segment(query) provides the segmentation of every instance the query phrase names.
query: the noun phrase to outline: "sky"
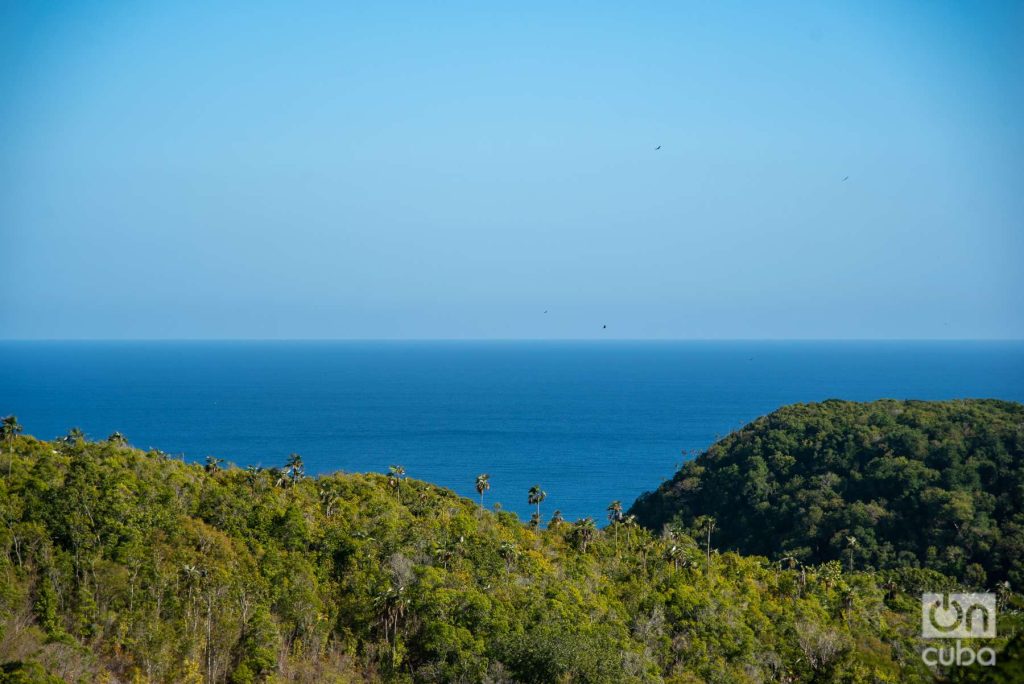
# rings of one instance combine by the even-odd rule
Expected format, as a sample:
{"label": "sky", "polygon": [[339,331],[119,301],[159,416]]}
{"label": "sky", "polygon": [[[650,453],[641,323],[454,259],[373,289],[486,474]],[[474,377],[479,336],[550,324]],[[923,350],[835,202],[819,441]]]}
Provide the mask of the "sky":
{"label": "sky", "polygon": [[632,338],[891,338],[1024,339],[1024,40],[1024,4],[949,2],[610,3],[83,2],[1,4],[0,21],[0,338],[202,339],[209,338]]}

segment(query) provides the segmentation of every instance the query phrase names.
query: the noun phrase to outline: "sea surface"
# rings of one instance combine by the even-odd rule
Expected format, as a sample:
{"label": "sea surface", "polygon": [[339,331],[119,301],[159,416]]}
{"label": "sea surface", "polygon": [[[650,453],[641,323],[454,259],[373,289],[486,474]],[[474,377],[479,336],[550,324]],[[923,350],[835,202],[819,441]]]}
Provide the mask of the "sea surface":
{"label": "sea surface", "polygon": [[690,450],[705,449],[718,437],[784,404],[837,398],[859,400],[886,398],[944,399],[978,397],[1024,401],[1024,342],[465,342],[0,342],[0,415],[16,414],[29,434],[50,439],[78,426],[95,440],[121,430],[137,448],[158,448],[194,461],[212,454],[238,464],[282,465],[290,452],[300,452],[310,473],[384,471],[391,464],[402,464],[409,474],[475,498],[475,475],[489,472],[493,486],[485,499],[528,518],[527,489],[537,483],[548,493],[541,509],[545,519],[557,508],[569,519],[590,515],[602,521],[609,501],[620,499],[625,506],[672,474]]}

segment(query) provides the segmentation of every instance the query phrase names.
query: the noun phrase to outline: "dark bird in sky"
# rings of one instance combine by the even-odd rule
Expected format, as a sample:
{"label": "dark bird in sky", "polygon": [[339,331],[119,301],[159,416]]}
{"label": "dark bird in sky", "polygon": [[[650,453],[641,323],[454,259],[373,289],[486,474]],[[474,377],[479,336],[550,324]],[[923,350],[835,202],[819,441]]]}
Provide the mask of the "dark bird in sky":
{"label": "dark bird in sky", "polygon": [[845,182],[847,179],[848,181],[849,176],[845,176],[842,180]]}
{"label": "dark bird in sky", "polygon": [[542,313],[547,314],[548,312],[548,310],[546,310]]}
{"label": "dark bird in sky", "polygon": [[602,326],[604,330],[605,329],[607,328],[607,325],[604,325]]}
{"label": "dark bird in sky", "polygon": [[658,145],[655,149],[656,151],[661,149],[661,145]]}

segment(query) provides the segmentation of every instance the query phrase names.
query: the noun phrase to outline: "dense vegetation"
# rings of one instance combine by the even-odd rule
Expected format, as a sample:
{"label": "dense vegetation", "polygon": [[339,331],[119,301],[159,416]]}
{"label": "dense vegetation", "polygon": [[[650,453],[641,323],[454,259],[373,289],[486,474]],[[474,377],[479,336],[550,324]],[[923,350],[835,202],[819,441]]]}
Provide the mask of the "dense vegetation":
{"label": "dense vegetation", "polygon": [[924,567],[961,579],[972,586],[991,587],[1008,580],[1013,587],[1024,585],[1024,405],[990,399],[941,402],[889,401],[858,403],[832,400],[821,403],[786,406],[730,435],[681,468],[670,482],[638,499],[632,510],[642,524],[656,530],[673,520],[690,529],[711,530],[714,543],[725,549],[817,564],[835,560],[856,569]]}
{"label": "dense vegetation", "polygon": [[[237,469],[210,458],[204,466],[130,448],[119,433],[102,442],[87,442],[78,430],[53,443],[22,436],[5,427],[0,467],[0,682],[510,682],[912,682],[932,679],[919,658],[920,591],[952,589],[957,583],[931,570],[847,571],[840,562],[799,566],[719,551],[671,527],[656,535],[640,527],[613,502],[603,530],[592,521],[535,520],[532,524],[410,478],[397,466],[388,474],[344,474],[307,478],[295,454],[279,469]],[[1020,597],[1003,591],[999,646],[1019,628]],[[544,491],[523,492],[538,508]],[[483,476],[476,483],[482,500],[490,482]]]}

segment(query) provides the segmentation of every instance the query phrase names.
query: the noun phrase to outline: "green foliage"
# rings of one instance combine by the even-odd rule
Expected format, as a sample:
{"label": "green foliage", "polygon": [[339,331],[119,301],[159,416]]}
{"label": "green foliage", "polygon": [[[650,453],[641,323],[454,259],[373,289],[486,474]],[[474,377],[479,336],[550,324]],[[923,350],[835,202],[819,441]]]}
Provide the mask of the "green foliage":
{"label": "green foliage", "polygon": [[[397,466],[388,474],[304,476],[296,455],[285,468],[269,470],[183,463],[158,452],[141,452],[116,439],[93,443],[77,435],[55,444],[13,436],[10,470],[0,469],[0,659],[6,681],[234,682],[570,682],[607,683],[804,681],[825,682],[926,682],[932,678],[916,656],[920,609],[915,591],[949,588],[954,582],[934,571],[849,572],[844,562],[802,567],[713,550],[676,528],[656,536],[612,506],[612,526],[602,530],[590,519],[529,527],[507,512],[489,513],[477,503],[412,478]],[[1013,625],[1001,623],[999,633],[1011,636]]]}
{"label": "green foliage", "polygon": [[13,661],[0,666],[0,684],[64,684],[62,679],[46,672],[44,668],[37,663],[26,663]]}
{"label": "green foliage", "polygon": [[776,558],[791,557],[810,564],[840,559],[848,568],[869,569],[924,567],[958,578],[975,587],[990,587],[1005,579],[1018,588],[1024,581],[1024,405],[990,399],[936,402],[884,400],[867,404],[830,400],[822,403],[787,406],[722,439],[693,461],[686,463],[668,483],[638,499],[632,509],[642,524],[654,530],[673,520],[695,532],[701,515],[712,515],[716,521],[713,540],[718,547]]}

